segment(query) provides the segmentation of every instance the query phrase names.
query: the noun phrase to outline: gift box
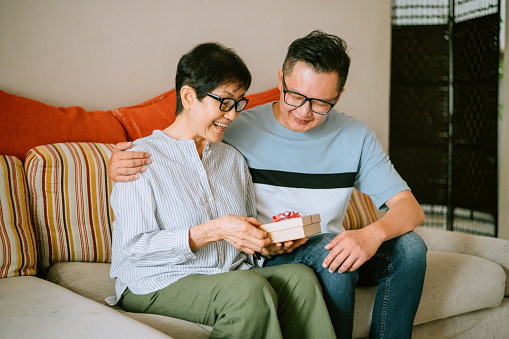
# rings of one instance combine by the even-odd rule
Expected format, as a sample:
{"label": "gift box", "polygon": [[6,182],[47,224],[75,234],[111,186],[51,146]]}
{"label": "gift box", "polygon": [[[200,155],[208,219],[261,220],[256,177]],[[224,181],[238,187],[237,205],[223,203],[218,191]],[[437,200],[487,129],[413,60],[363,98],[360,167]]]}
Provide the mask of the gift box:
{"label": "gift box", "polygon": [[321,232],[320,221],[321,221],[319,213],[300,217],[285,219],[281,221],[266,224],[259,226],[260,229],[268,233],[268,237],[271,239],[271,243],[283,242],[307,237]]}

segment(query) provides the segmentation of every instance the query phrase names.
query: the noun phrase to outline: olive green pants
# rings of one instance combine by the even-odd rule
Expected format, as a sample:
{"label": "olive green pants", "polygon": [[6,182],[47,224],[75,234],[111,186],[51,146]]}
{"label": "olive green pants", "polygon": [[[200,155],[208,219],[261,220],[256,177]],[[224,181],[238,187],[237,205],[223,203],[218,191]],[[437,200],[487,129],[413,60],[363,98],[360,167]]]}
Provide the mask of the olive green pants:
{"label": "olive green pants", "polygon": [[126,311],[159,314],[213,326],[210,338],[240,338],[244,339],[259,338],[319,338],[323,339],[336,338],[318,281],[312,269],[302,264],[289,264],[271,267],[237,271],[213,275],[190,275],[158,291],[143,295],[137,295],[126,289],[119,303]]}

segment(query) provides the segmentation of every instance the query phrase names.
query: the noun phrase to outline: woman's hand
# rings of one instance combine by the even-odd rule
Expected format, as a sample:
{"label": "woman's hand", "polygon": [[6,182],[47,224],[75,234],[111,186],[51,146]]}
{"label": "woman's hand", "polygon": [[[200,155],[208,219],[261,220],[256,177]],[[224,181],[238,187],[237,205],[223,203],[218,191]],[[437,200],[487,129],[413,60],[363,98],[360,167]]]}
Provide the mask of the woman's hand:
{"label": "woman's hand", "polygon": [[257,228],[262,224],[254,218],[238,216],[228,214],[222,217],[210,221],[204,224],[190,228],[190,246],[193,251],[205,245],[214,241],[225,240],[239,250],[252,255],[256,252],[262,252],[267,245],[268,247],[270,240],[265,232]]}
{"label": "woman's hand", "polygon": [[116,182],[125,182],[132,181],[138,178],[140,173],[147,169],[143,166],[150,164],[149,154],[145,152],[123,152],[132,147],[132,142],[121,142],[116,145],[107,164],[107,176]]}

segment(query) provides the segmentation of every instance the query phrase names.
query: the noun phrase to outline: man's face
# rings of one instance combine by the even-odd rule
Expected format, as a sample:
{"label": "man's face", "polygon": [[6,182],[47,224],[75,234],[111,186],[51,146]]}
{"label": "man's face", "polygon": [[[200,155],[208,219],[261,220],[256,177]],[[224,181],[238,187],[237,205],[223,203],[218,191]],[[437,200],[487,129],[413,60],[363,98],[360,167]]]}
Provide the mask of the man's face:
{"label": "man's face", "polygon": [[[305,63],[300,61],[296,63],[292,72],[284,76],[285,90],[298,93],[309,98],[319,99],[331,103],[338,100],[344,89],[338,94],[338,76],[336,72],[326,73],[317,73]],[[306,101],[301,107],[293,107],[285,103],[284,99],[283,82],[283,73],[280,69],[278,72],[278,87],[280,91],[280,101],[273,106],[274,113],[277,120],[285,127],[290,130],[297,132],[303,132],[308,131],[322,124],[328,115],[321,115],[313,112],[310,108],[310,102]]]}

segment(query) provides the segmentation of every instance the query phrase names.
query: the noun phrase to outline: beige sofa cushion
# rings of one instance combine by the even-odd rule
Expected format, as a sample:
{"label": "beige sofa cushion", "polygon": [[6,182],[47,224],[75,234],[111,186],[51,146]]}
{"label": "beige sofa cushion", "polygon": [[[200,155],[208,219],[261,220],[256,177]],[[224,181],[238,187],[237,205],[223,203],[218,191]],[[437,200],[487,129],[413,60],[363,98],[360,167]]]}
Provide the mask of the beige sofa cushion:
{"label": "beige sofa cushion", "polygon": [[112,188],[112,181],[106,177],[106,164],[113,148],[112,144],[88,143],[62,143],[40,146],[32,149],[28,152],[25,164],[31,198],[38,253],[44,271],[48,270],[52,263],[62,261],[111,262],[111,225],[113,218],[113,213],[109,205],[109,199]]}
{"label": "beige sofa cushion", "polygon": [[503,301],[506,276],[502,267],[491,261],[479,257],[462,254],[430,251],[427,257],[428,263],[421,302],[415,320],[416,324],[449,317],[449,316],[497,306]]}
{"label": "beige sofa cushion", "polygon": [[[47,279],[72,291],[103,304],[106,305],[104,298],[115,295],[114,280],[110,278],[109,274],[110,270],[110,264],[99,263],[67,262],[60,262],[53,265],[48,272]],[[179,319],[159,315],[125,312],[118,306],[111,307],[129,317],[144,323],[170,336],[177,338],[207,339],[212,328],[209,326],[198,324]]]}
{"label": "beige sofa cushion", "polygon": [[168,338],[168,336],[150,327],[123,315],[107,307],[94,302],[57,285],[36,277],[14,277],[0,279],[0,337],[28,339],[35,338],[49,339],[68,338],[78,339],[85,338],[117,338],[121,339],[160,338]]}
{"label": "beige sofa cushion", "polygon": [[23,166],[20,160],[15,157],[2,155],[0,158],[0,237],[1,241],[0,254],[0,278],[31,275],[35,275],[36,271],[36,260],[35,239],[32,229],[31,220],[29,212],[29,202],[28,191],[25,179]]}

